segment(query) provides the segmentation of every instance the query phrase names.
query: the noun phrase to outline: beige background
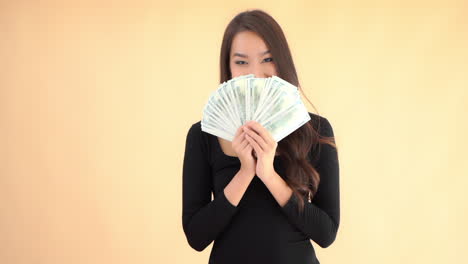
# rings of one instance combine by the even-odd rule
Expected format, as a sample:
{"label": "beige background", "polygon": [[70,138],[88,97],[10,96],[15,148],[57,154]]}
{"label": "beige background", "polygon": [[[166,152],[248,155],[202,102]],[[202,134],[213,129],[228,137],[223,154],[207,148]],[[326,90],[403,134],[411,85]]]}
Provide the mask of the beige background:
{"label": "beige background", "polygon": [[260,7],[274,16],[283,28],[290,45],[302,85],[320,113],[331,121],[340,150],[341,223],[337,239],[328,249],[313,244],[322,263],[467,263],[468,200],[463,193],[468,183],[468,139],[468,2],[464,1],[254,1],[173,1],[165,2],[136,0],[112,1],[3,1],[0,5],[0,263],[10,264],[31,263],[207,263],[212,245],[200,253],[190,248],[182,231],[182,163],[186,134],[190,125],[200,120],[202,109],[209,93],[218,86],[218,59],[223,30],[234,15],[248,8]]}

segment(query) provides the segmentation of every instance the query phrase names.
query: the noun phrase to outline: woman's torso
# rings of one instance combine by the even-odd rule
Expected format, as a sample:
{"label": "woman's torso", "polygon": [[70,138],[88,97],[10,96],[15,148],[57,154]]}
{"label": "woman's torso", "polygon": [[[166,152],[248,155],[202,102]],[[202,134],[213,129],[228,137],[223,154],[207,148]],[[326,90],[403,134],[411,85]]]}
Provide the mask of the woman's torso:
{"label": "woman's torso", "polygon": [[[216,238],[210,256],[210,264],[251,263],[286,264],[319,263],[316,257],[315,252],[310,240],[301,232],[291,224],[281,210],[280,206],[263,182],[256,175],[247,189],[238,205],[239,209],[223,232]],[[212,135],[206,134],[209,138],[210,162],[212,170],[212,180],[215,196],[222,191],[240,169],[240,162],[232,148],[229,141],[223,141]],[[274,167],[278,174],[285,175],[280,156],[275,156]]]}

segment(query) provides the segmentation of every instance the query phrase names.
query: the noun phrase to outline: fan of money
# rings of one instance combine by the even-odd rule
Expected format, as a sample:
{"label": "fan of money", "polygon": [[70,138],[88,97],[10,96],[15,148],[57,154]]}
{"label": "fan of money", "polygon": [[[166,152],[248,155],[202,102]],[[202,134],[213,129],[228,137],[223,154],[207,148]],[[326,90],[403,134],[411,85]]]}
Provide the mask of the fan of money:
{"label": "fan of money", "polygon": [[297,87],[286,81],[276,76],[265,78],[256,78],[253,74],[249,74],[233,78],[219,85],[217,89],[211,93],[208,100],[203,109],[203,116],[201,122],[201,127],[203,131],[227,140],[232,141],[238,128],[247,122],[253,120],[259,123],[269,131],[276,142],[278,142],[285,137],[299,128],[311,119],[309,114],[305,106],[302,102]]}

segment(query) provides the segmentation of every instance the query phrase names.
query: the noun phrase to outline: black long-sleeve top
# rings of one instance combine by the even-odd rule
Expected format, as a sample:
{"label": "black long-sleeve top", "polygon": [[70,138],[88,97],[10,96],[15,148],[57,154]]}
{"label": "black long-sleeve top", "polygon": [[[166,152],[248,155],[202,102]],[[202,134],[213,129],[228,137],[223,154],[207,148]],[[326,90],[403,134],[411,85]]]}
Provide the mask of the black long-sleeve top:
{"label": "black long-sleeve top", "polygon": [[[320,263],[316,256],[311,240],[323,248],[330,246],[336,238],[340,219],[339,178],[339,163],[336,149],[326,144],[322,144],[310,151],[309,160],[320,175],[320,182],[317,192],[310,203],[305,196],[305,206],[303,214],[298,212],[298,201],[295,195],[291,196],[285,205],[281,207],[259,177],[254,177],[237,206],[232,205],[224,194],[224,189],[239,170],[241,164],[238,157],[228,156],[223,152],[216,136],[201,131],[201,122],[199,121],[191,126],[187,134],[183,164],[183,203],[182,222],[185,235],[190,246],[197,251],[202,251],[214,241],[209,260],[209,264],[236,264],[243,263],[293,264]],[[327,119],[310,112],[312,125],[324,136],[334,136],[332,127]],[[280,156],[276,156],[273,164],[277,173],[284,178],[285,172]],[[212,201],[212,191],[215,197]],[[320,126],[317,125],[320,118]]]}

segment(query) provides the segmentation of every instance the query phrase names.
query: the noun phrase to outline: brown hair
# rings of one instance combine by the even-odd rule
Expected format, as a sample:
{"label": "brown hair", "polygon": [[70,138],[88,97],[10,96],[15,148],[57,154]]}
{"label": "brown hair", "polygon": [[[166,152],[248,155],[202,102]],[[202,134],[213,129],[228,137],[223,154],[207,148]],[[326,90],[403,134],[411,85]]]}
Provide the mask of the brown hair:
{"label": "brown hair", "polygon": [[[297,74],[286,38],[279,24],[267,13],[258,9],[241,12],[232,19],[225,30],[222,42],[220,57],[220,83],[224,82],[232,78],[230,66],[230,55],[232,42],[235,35],[240,32],[245,31],[251,31],[259,35],[267,45],[273,58],[278,77],[283,79],[296,86],[312,106],[316,109],[300,87]],[[308,160],[310,150],[323,143],[328,144],[336,148],[334,137],[324,137],[319,135],[320,121],[317,129],[310,123],[317,121],[312,118],[312,122],[308,122],[280,141],[277,147],[286,168],[286,175],[282,176],[289,186],[291,187],[299,202],[299,211],[303,211],[305,202],[304,198],[308,195],[310,201],[317,191],[320,180],[320,175]]]}

